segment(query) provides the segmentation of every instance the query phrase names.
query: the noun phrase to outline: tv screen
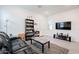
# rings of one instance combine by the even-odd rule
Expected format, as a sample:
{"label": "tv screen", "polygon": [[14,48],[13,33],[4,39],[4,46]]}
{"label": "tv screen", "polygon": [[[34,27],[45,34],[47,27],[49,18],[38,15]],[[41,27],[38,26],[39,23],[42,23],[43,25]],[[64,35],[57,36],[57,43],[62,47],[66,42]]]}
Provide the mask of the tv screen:
{"label": "tv screen", "polygon": [[68,30],[71,30],[71,22],[69,21],[67,22],[57,22],[56,25],[56,29]]}

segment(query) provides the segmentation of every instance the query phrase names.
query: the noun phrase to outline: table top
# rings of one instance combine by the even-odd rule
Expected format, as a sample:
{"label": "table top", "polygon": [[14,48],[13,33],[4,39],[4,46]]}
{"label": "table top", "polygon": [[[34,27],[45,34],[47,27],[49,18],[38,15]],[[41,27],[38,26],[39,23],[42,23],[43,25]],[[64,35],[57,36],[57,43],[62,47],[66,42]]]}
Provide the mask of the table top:
{"label": "table top", "polygon": [[45,43],[49,41],[51,41],[47,38],[43,37],[32,37],[32,39],[37,41],[41,43]]}

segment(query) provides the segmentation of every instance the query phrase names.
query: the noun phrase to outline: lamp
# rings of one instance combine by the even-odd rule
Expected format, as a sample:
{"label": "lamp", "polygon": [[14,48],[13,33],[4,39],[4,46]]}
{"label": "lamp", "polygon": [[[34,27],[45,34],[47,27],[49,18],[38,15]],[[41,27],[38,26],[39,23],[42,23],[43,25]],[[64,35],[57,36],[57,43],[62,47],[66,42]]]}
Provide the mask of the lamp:
{"label": "lamp", "polygon": [[8,25],[8,20],[6,20],[6,26],[5,24],[6,29],[6,33],[7,33]]}

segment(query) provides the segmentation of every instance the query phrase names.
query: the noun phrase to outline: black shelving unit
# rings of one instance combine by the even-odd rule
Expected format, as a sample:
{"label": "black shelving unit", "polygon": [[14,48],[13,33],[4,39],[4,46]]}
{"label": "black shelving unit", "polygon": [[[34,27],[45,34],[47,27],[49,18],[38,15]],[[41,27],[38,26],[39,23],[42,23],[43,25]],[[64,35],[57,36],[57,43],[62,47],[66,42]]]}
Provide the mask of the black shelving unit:
{"label": "black shelving unit", "polygon": [[34,20],[30,19],[25,19],[25,37],[26,41],[29,40],[31,40],[31,37],[35,36],[34,35]]}
{"label": "black shelving unit", "polygon": [[34,35],[35,37],[39,37],[40,35],[40,31],[36,31],[34,32],[35,34]]}

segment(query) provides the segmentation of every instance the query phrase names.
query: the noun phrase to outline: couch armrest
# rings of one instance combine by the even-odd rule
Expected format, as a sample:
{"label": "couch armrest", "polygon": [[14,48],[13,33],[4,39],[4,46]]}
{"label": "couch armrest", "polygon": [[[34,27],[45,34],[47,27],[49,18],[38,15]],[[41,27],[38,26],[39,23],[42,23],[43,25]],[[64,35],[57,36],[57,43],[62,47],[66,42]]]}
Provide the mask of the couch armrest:
{"label": "couch armrest", "polygon": [[14,40],[19,39],[19,37],[13,37],[9,38],[11,41]]}

